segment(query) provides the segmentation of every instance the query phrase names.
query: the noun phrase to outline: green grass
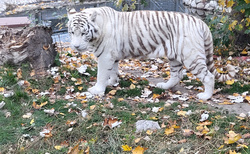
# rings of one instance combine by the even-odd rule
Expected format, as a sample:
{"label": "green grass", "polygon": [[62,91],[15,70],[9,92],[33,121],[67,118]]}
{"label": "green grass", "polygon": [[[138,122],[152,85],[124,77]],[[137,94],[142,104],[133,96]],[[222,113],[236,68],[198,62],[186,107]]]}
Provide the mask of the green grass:
{"label": "green grass", "polygon": [[[26,63],[19,67],[23,70],[23,78],[18,80],[16,73],[17,68],[12,66],[5,66],[0,69],[0,87],[13,91],[14,95],[6,98],[0,93],[0,102],[3,101],[7,104],[0,111],[0,152],[7,153],[11,147],[14,153],[28,154],[39,153],[68,153],[69,147],[73,147],[82,141],[78,149],[83,149],[90,148],[90,153],[98,154],[101,153],[124,153],[121,145],[126,145],[131,146],[133,150],[138,146],[148,148],[144,153],[178,153],[183,148],[186,153],[194,153],[198,151],[201,153],[228,153],[229,150],[236,150],[237,143],[229,145],[223,144],[227,133],[231,130],[242,135],[248,133],[250,129],[245,129],[240,126],[249,126],[249,118],[240,121],[235,115],[224,112],[220,109],[216,109],[205,103],[200,103],[194,99],[184,102],[176,100],[169,106],[165,106],[167,99],[162,99],[158,102],[149,102],[148,99],[154,94],[161,94],[166,93],[169,100],[170,98],[166,90],[149,86],[149,81],[140,78],[128,77],[121,78],[118,87],[109,86],[106,90],[106,94],[112,90],[117,90],[114,96],[107,95],[103,97],[95,97],[83,103],[79,100],[75,98],[66,100],[65,95],[75,96],[76,93],[85,92],[90,85],[89,82],[96,81],[97,69],[88,68],[87,71],[91,76],[86,76],[79,73],[74,69],[62,67],[57,63],[61,77],[59,83],[55,84],[52,76],[36,79],[29,76],[30,67]],[[208,130],[213,130],[217,129],[210,140],[205,139],[194,134],[189,136],[183,136],[183,129],[191,129],[196,132],[199,131],[195,128],[199,125],[201,113],[205,111],[209,112],[209,120],[213,123],[207,126]],[[152,120],[165,125],[166,127],[154,132],[150,135],[146,132],[136,133],[135,123],[139,120]],[[224,88],[221,93],[226,94],[238,93],[248,91],[250,87],[242,82],[235,82],[232,86],[217,82],[215,86]],[[26,90],[26,87],[21,87],[16,83],[22,79],[26,80],[30,82],[30,88],[37,88],[40,92],[51,89],[51,94],[43,96],[35,94]],[[103,127],[104,120],[110,117],[112,117],[122,121],[122,124],[114,128]],[[51,137],[44,139],[39,134],[48,124],[53,127]],[[148,98],[142,99],[140,97],[145,86],[153,92]],[[167,136],[164,132],[166,128],[171,127],[174,123],[181,128],[175,128],[173,133]],[[188,111],[191,110],[193,114],[186,116],[181,116],[177,115],[178,111]],[[55,146],[60,145],[65,140],[70,145],[59,150],[55,149]],[[32,106],[33,102],[40,104],[47,101],[48,103],[37,110]],[[74,81],[70,80],[73,78],[82,78],[83,84],[76,86]],[[44,112],[44,109],[51,109],[55,108],[55,114],[51,115]],[[29,134],[35,141],[30,142],[30,138],[24,139],[22,134]],[[200,82],[193,80],[189,85],[200,86]],[[159,107],[163,110],[156,113],[151,111],[155,107]],[[66,125],[67,121],[75,121],[77,123],[73,126]],[[85,119],[81,115],[82,110],[87,111],[88,115]],[[249,149],[241,149],[236,152],[249,153]],[[31,118],[21,118],[28,113],[32,113]],[[74,86],[74,91],[70,92],[65,88]],[[108,103],[112,103],[114,108],[105,107]],[[73,103],[77,105],[66,107],[66,103]],[[178,141],[186,139],[186,143],[178,144]],[[5,117],[6,112],[11,112],[11,117]],[[190,105],[185,108],[181,107],[183,103]],[[224,149],[218,150],[218,146],[224,145]],[[69,72],[69,75],[65,77],[63,71]],[[80,86],[84,86],[82,92],[77,88]],[[148,142],[144,139],[147,135],[150,139]],[[134,143],[137,138],[140,138],[140,142]],[[131,84],[135,84],[135,89],[131,88]],[[249,143],[250,139],[245,139],[244,142]],[[188,80],[187,75],[183,80]],[[73,127],[72,131],[68,130]],[[235,123],[234,127],[231,123]],[[34,121],[31,125],[32,119]]]}

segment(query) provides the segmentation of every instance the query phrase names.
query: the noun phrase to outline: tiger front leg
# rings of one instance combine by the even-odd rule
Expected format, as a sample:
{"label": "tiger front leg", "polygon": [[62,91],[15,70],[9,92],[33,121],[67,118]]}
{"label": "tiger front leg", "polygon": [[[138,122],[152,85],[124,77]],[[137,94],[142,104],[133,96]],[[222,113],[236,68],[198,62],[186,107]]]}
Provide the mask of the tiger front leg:
{"label": "tiger front leg", "polygon": [[103,95],[106,89],[106,87],[108,84],[109,79],[111,74],[112,74],[112,69],[114,64],[114,60],[111,58],[112,57],[107,55],[105,56],[103,55],[98,58],[98,66],[97,79],[97,83],[92,87],[88,89],[89,92],[95,95]]}

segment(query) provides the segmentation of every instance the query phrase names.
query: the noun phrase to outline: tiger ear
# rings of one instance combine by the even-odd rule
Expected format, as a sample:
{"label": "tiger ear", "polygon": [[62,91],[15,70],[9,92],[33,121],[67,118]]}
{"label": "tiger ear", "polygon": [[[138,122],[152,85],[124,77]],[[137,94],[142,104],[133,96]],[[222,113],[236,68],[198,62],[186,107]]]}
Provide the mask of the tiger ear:
{"label": "tiger ear", "polygon": [[75,9],[73,8],[69,9],[71,8],[67,8],[67,15],[69,20],[71,20],[75,13],[77,13]]}
{"label": "tiger ear", "polygon": [[97,14],[97,12],[95,11],[91,14],[90,15],[90,19],[93,23],[95,21]]}

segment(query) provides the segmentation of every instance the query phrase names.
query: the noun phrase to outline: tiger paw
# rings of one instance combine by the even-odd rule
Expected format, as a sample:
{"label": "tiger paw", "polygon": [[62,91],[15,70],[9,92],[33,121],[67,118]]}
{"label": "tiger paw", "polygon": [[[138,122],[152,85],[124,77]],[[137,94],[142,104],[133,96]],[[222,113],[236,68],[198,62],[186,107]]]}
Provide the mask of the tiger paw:
{"label": "tiger paw", "polygon": [[97,86],[94,86],[88,89],[88,90],[91,94],[96,95],[104,95],[105,89],[105,88]]}
{"label": "tiger paw", "polygon": [[118,76],[117,78],[111,78],[108,80],[108,84],[109,86],[113,86],[117,84],[118,86],[119,80]]}
{"label": "tiger paw", "polygon": [[207,100],[211,98],[212,96],[212,94],[206,93],[199,93],[198,95],[197,93],[197,98],[201,100]]}

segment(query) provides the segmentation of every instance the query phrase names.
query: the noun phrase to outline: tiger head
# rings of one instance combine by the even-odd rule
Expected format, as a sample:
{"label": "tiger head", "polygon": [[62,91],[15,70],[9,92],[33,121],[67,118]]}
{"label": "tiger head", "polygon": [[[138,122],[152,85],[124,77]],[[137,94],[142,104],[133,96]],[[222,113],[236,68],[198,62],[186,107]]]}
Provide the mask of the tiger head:
{"label": "tiger head", "polygon": [[68,11],[68,19],[69,17],[68,26],[68,32],[70,36],[71,42],[71,46],[78,51],[85,51],[90,49],[92,44],[96,41],[99,36],[99,28],[95,22],[97,16],[97,12],[90,11],[87,9],[83,11],[79,12],[77,12],[73,9],[74,10],[70,9],[72,10]]}

